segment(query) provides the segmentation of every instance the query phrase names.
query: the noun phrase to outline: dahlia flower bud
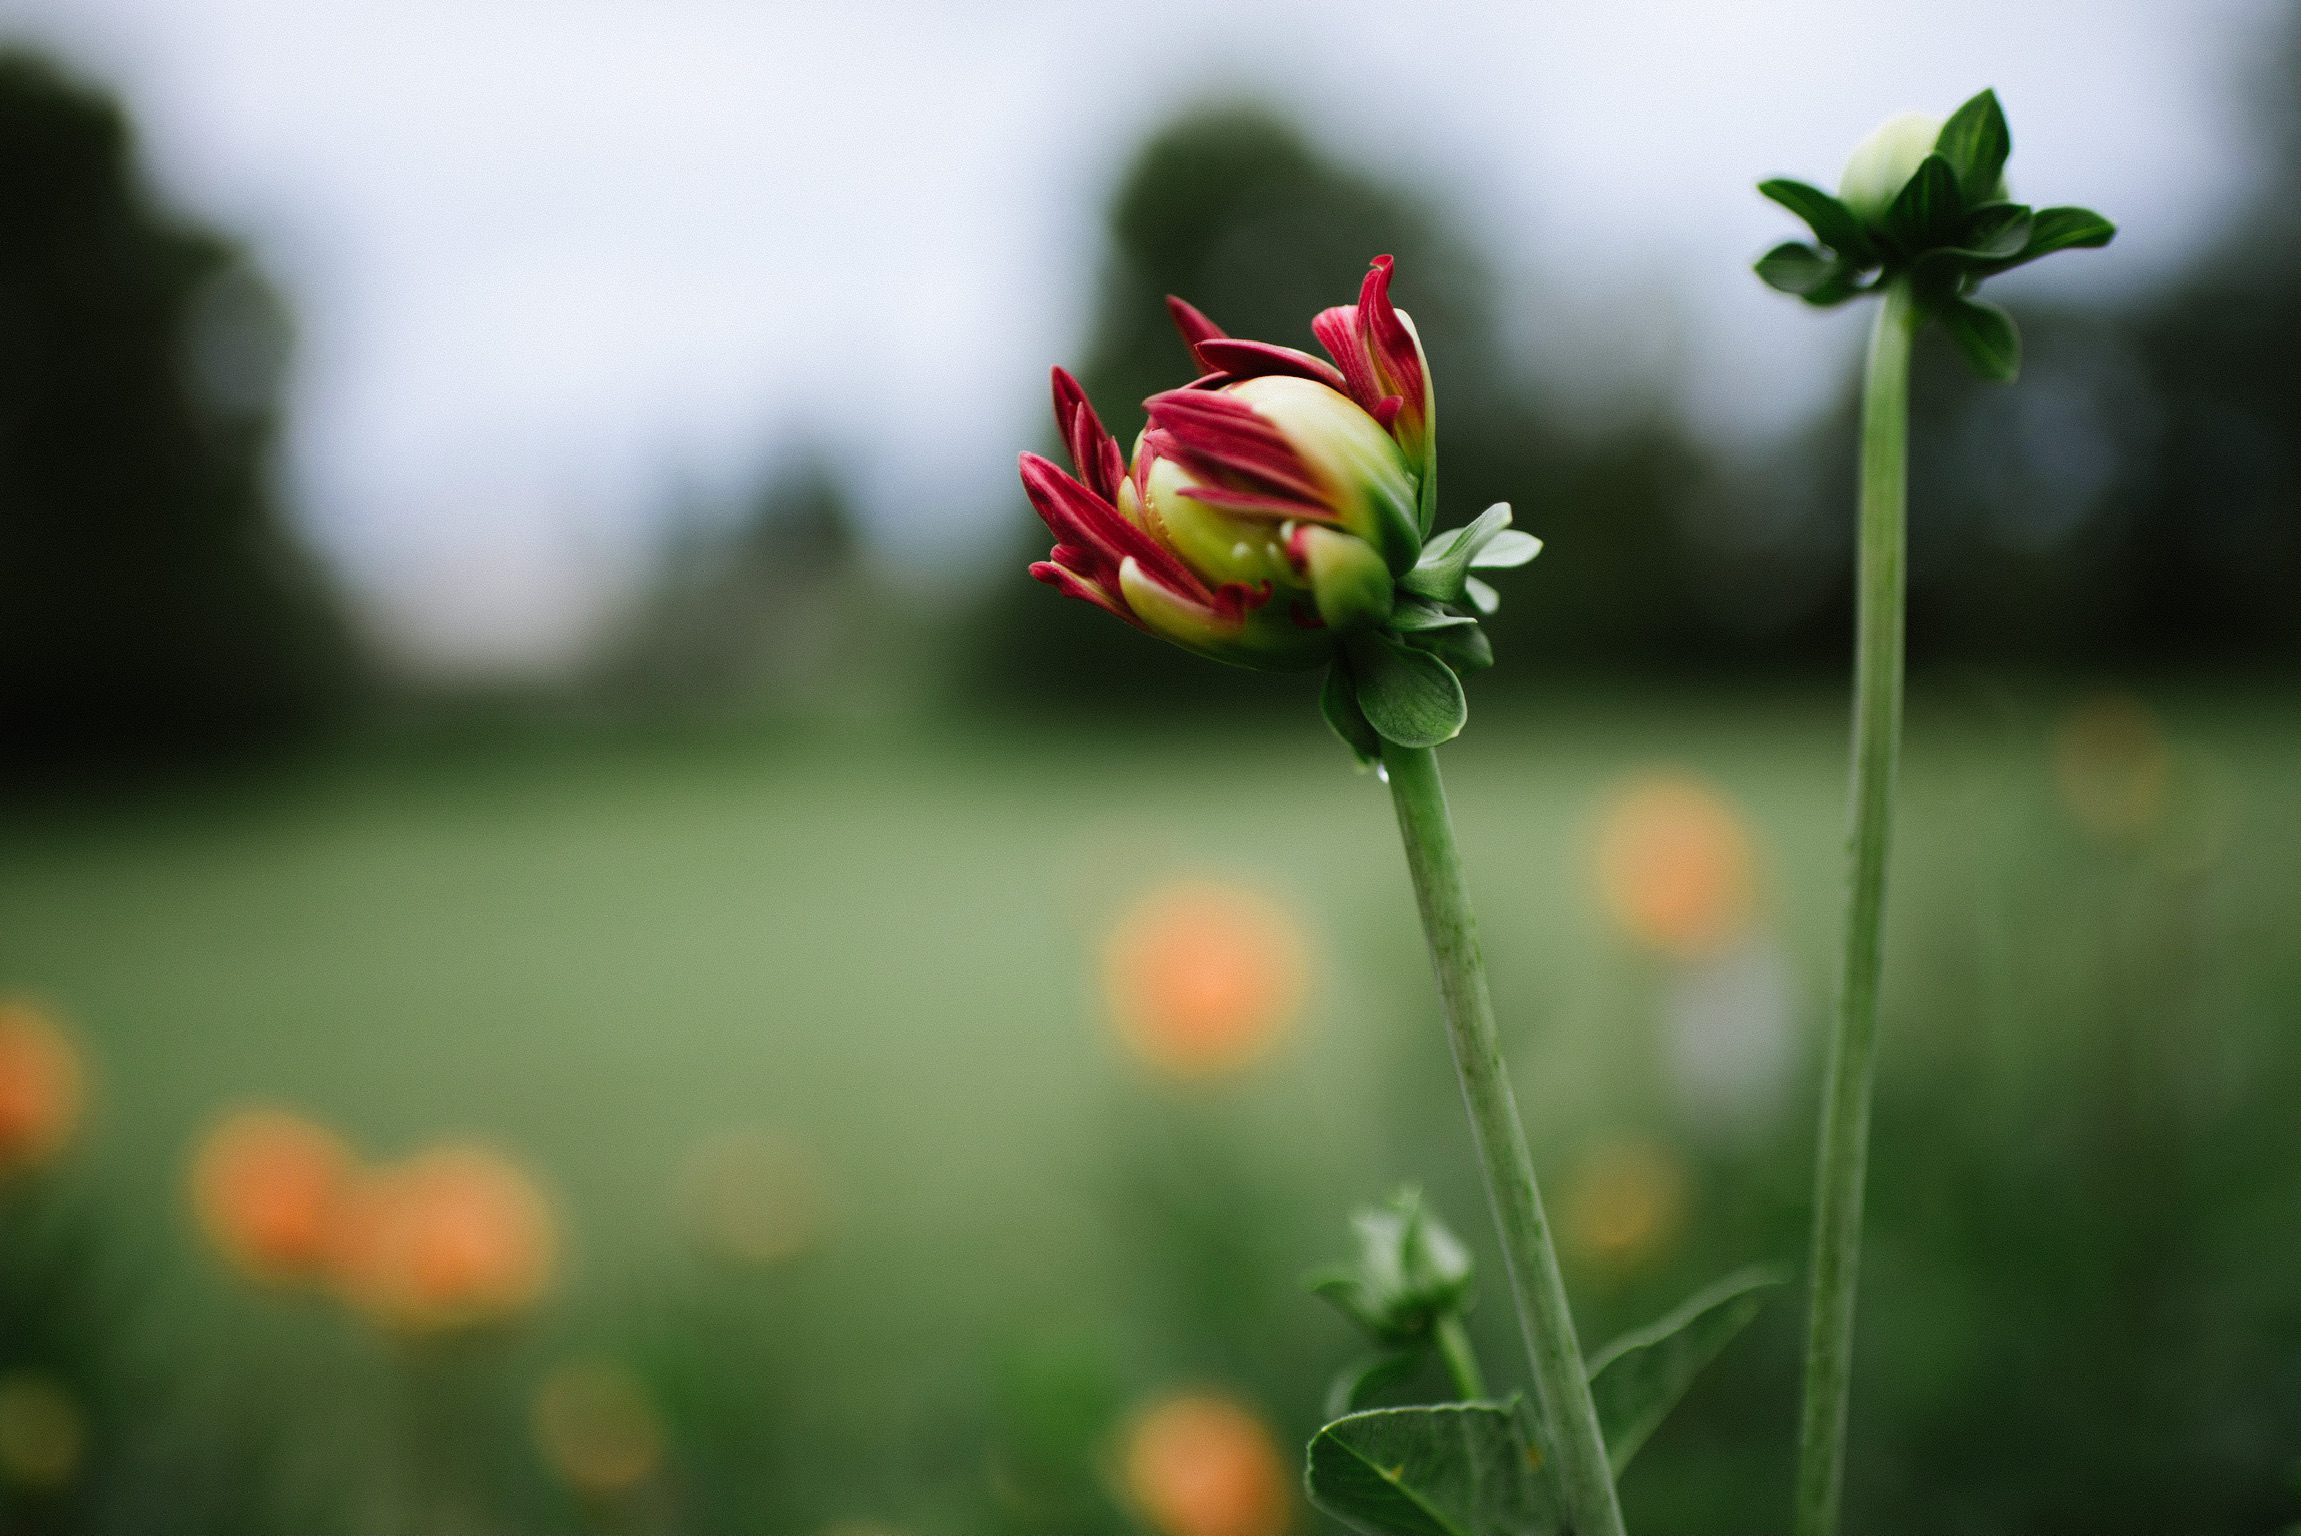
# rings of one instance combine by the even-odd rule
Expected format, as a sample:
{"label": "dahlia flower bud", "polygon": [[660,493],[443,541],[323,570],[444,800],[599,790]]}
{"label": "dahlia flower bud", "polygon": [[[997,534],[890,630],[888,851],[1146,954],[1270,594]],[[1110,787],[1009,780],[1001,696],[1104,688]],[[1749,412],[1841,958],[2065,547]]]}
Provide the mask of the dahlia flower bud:
{"label": "dahlia flower bud", "polygon": [[1915,112],[1902,114],[1886,121],[1855,149],[1842,173],[1838,197],[1847,208],[1866,222],[1878,222],[1933,148],[1944,124],[1938,116]]}
{"label": "dahlia flower bud", "polygon": [[1943,121],[1916,112],[1891,119],[1860,145],[1849,159],[1836,197],[1804,182],[1780,178],[1760,183],[1759,191],[1806,222],[1814,242],[1785,241],[1757,260],[1756,272],[1769,286],[1826,307],[1898,282],[1908,283],[1926,316],[1940,320],[1971,366],[1986,378],[2009,381],[2019,369],[2019,332],[2005,311],[1972,296],[1982,280],[2065,248],[2106,246],[2116,233],[2110,222],[2086,208],[2032,208],[2007,199],[2005,167],[2011,148],[2010,131],[1994,92],[1984,90]]}
{"label": "dahlia flower bud", "polygon": [[[1369,757],[1382,719],[1406,734],[1450,736],[1460,723],[1460,685],[1446,664],[1476,665],[1491,657],[1463,603],[1491,612],[1492,590],[1468,577],[1468,567],[1523,564],[1539,546],[1524,534],[1505,535],[1506,507],[1441,540],[1427,540],[1435,505],[1435,405],[1429,367],[1411,322],[1389,299],[1392,259],[1377,257],[1354,304],[1324,310],[1311,327],[1332,361],[1287,347],[1231,337],[1181,299],[1168,306],[1202,376],[1145,401],[1149,424],[1124,456],[1069,372],[1053,370],[1054,414],[1072,466],[1068,472],[1035,453],[1020,456],[1023,487],[1057,544],[1030,574],[1147,631],[1217,660],[1260,669],[1303,669],[1334,663],[1348,674],[1393,679],[1370,685],[1383,697],[1345,738]],[[1383,705],[1404,686],[1424,720],[1410,725]],[[1337,718],[1336,687],[1329,685],[1328,717]]]}

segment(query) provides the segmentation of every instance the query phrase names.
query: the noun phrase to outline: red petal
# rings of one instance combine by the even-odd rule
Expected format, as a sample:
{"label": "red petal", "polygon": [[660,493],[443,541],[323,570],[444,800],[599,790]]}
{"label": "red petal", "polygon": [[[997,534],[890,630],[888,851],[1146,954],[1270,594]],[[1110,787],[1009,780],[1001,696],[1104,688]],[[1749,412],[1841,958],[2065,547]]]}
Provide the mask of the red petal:
{"label": "red petal", "polygon": [[1168,295],[1165,302],[1171,317],[1186,344],[1194,353],[1199,344],[1205,341],[1224,337],[1226,333],[1202,312],[1179,297]]}
{"label": "red petal", "polygon": [[1388,387],[1382,393],[1402,395],[1410,413],[1418,417],[1427,394],[1420,356],[1413,337],[1389,300],[1388,289],[1394,263],[1390,255],[1376,256],[1362,285],[1358,309],[1358,332],[1378,375]]}
{"label": "red petal", "polygon": [[1322,499],[1319,485],[1283,435],[1245,403],[1227,395],[1191,389],[1170,390],[1146,400],[1150,421],[1170,439],[1173,455],[1203,479],[1234,477],[1250,482],[1250,488],[1271,490],[1315,501]]}
{"label": "red petal", "polygon": [[1324,361],[1295,349],[1263,342],[1228,338],[1216,338],[1201,342],[1195,350],[1203,365],[1227,373],[1233,380],[1273,375],[1301,377],[1324,384],[1340,393],[1350,393],[1343,373]]}
{"label": "red petal", "polygon": [[1055,587],[1066,595],[1093,603],[1133,623],[1137,621],[1115,591],[1107,590],[1060,563],[1051,561],[1034,562],[1028,569],[1032,577]]}
{"label": "red petal", "polygon": [[1371,412],[1385,394],[1376,379],[1372,363],[1359,334],[1357,307],[1337,306],[1321,312],[1312,322],[1313,333],[1339,366],[1347,381],[1346,392],[1362,408]]}
{"label": "red petal", "polygon": [[1130,555],[1163,583],[1180,592],[1204,595],[1206,585],[1164,547],[1118,513],[1114,506],[1037,454],[1023,453],[1020,459],[1021,476],[1029,499],[1057,541],[1063,564],[1088,580],[1116,590],[1120,563]]}
{"label": "red petal", "polygon": [[1375,407],[1372,413],[1375,419],[1386,431],[1390,430],[1405,403],[1403,397],[1396,395],[1387,395]]}
{"label": "red petal", "polygon": [[1332,508],[1297,498],[1207,484],[1195,484],[1182,489],[1179,494],[1207,505],[1252,518],[1283,521],[1288,519],[1340,525]]}
{"label": "red petal", "polygon": [[1103,426],[1079,383],[1067,370],[1057,367],[1051,371],[1055,416],[1075,472],[1082,483],[1107,501],[1115,497],[1118,481],[1124,472],[1124,458],[1114,439]]}

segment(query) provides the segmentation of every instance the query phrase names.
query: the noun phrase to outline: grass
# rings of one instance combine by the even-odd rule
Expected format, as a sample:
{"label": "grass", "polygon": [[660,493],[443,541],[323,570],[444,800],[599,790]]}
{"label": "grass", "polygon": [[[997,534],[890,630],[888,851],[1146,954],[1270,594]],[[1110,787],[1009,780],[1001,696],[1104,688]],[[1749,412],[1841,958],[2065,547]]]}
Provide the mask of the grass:
{"label": "grass", "polygon": [[[929,1413],[1017,1329],[1139,1307],[1146,1281],[1121,1219],[1132,1149],[1199,1136],[1278,1211],[1274,1267],[1337,1248],[1343,1208],[1409,1176],[1449,1193],[1458,1226],[1482,1231],[1412,909],[1386,799],[1308,719],[1283,735],[971,736],[878,726],[783,740],[382,753],[274,780],[65,811],[16,811],[0,835],[0,987],[52,999],[81,1029],[99,1074],[85,1161],[172,1286],[211,1300],[217,1284],[181,1213],[186,1148],[208,1116],[247,1098],[302,1106],[382,1156],[444,1134],[482,1135],[532,1159],[561,1202],[571,1254],[568,1311],[598,1310],[660,1270],[677,1240],[669,1192],[688,1149],[715,1130],[763,1123],[812,1143],[829,1173],[834,1241],[791,1281],[791,1364],[854,1420]],[[2052,699],[1922,689],[1913,705],[1887,963],[1886,1084],[2001,1054],[2007,1070],[1967,1078],[1974,1100],[2018,1119],[2064,1043],[2085,1051],[2118,1002],[2115,932],[2165,938],[2157,903],[2180,890],[2189,952],[2148,962],[2245,1098],[2262,1080],[2255,1040],[2301,1000],[2301,714],[2286,697],[2169,695],[2170,800],[2129,844],[2089,841],[2055,799]],[[1521,719],[1479,720],[1447,767],[1524,1106],[1548,1180],[1608,1136],[1688,1134],[1668,1089],[1658,1017],[1674,975],[1607,927],[1589,873],[1593,816],[1626,770],[1667,763],[1703,774],[1742,809],[1761,853],[1760,929],[1782,957],[1800,1041],[1817,1038],[1836,932],[1845,722],[1834,700],[1794,698],[1557,704]],[[1318,962],[1310,1014],[1282,1056],[1198,1098],[1146,1084],[1101,1024],[1093,958],[1108,922],[1147,883],[1183,871],[1239,876],[1280,893],[1310,925]],[[1694,1219],[1689,1244],[1745,1245],[1775,1233],[1804,1176],[1812,1067],[1802,1056],[1771,1117],[1718,1154],[1756,1180]],[[1585,1311],[1625,1321],[1654,1291],[1582,1268]],[[1939,1318],[1889,1281],[1865,1321]],[[1881,1139],[1879,1179],[1902,1177],[1912,1151]],[[1864,1390],[1858,1379],[1853,1499],[1861,1506]],[[1895,1243],[1891,1190],[1880,1206],[1882,1255]],[[1336,1328],[1302,1348],[1346,1349]]]}

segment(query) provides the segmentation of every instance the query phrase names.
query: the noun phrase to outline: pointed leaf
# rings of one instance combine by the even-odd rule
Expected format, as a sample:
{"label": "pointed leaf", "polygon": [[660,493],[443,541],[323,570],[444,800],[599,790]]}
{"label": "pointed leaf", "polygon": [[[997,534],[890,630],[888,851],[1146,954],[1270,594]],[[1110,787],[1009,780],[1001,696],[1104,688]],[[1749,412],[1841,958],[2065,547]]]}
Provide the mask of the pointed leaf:
{"label": "pointed leaf", "polygon": [[2020,336],[2014,320],[2004,309],[1985,301],[1955,297],[1940,307],[1943,324],[1970,366],[1983,378],[2002,383],[2012,382],[2019,374],[2022,352]]}
{"label": "pointed leaf", "polygon": [[1350,675],[1356,686],[1356,701],[1367,722],[1381,737],[1407,747],[1432,747],[1454,738],[1466,721],[1467,707],[1459,680],[1445,663],[1427,651],[1411,648],[1380,634],[1358,638],[1350,652]]}
{"label": "pointed leaf", "polygon": [[1329,668],[1321,693],[1321,709],[1328,726],[1353,752],[1361,764],[1372,764],[1380,758],[1381,739],[1367,720],[1357,701],[1354,684],[1346,667],[1339,661]]}
{"label": "pointed leaf", "polygon": [[1754,265],[1755,272],[1770,288],[1803,298],[1822,289],[1838,274],[1838,264],[1822,251],[1811,245],[1795,241],[1779,244],[1761,256]]}
{"label": "pointed leaf", "polygon": [[1938,153],[1928,154],[1888,208],[1883,222],[1888,236],[1905,255],[1914,255],[1953,239],[1964,208],[1956,174],[1947,160]]}
{"label": "pointed leaf", "polygon": [[1495,534],[1472,556],[1470,564],[1473,569],[1503,569],[1523,566],[1538,556],[1544,546],[1542,540],[1532,534],[1513,529],[1506,529]]}
{"label": "pointed leaf", "polygon": [[1874,264],[1875,250],[1858,217],[1834,196],[1800,181],[1778,178],[1759,183],[1758,190],[1804,221],[1820,244],[1836,252],[1859,267]]}
{"label": "pointed leaf", "polygon": [[1313,1504],[1367,1536],[1554,1536],[1561,1524],[1555,1497],[1514,1404],[1465,1403],[1366,1411],[1340,1418],[1322,1428],[1310,1443],[1306,1483]]}
{"label": "pointed leaf", "polygon": [[1754,1317],[1765,1299],[1764,1292],[1783,1283],[1775,1272],[1752,1269],[1729,1275],[1651,1325],[1614,1340],[1589,1362],[1591,1387],[1612,1469],[1617,1477],[1686,1392],[1694,1379]]}
{"label": "pointed leaf", "polygon": [[1957,177],[1959,188],[1967,204],[1978,203],[1998,196],[2005,164],[2011,149],[2010,132],[1994,90],[1986,89],[1962,105],[1944,125],[1936,141],[1936,150],[1947,160]]}

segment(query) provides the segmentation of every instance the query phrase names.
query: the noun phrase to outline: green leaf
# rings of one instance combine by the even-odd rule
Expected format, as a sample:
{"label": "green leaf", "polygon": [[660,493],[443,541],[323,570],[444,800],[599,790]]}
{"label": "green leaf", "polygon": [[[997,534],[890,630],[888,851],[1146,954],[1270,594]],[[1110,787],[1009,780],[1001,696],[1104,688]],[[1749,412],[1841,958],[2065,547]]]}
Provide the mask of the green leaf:
{"label": "green leaf", "polygon": [[1613,1341],[1591,1360],[1589,1370],[1592,1392],[1613,1472],[1617,1477],[1689,1388],[1694,1379],[1754,1317],[1764,1302],[1763,1292],[1783,1283],[1780,1274],[1751,1268],[1726,1277],[1654,1323]]}
{"label": "green leaf", "polygon": [[1306,1482],[1310,1498],[1322,1510],[1368,1536],[1553,1536],[1562,1526],[1556,1499],[1514,1404],[1466,1403],[1375,1410],[1349,1415],[1325,1425],[1310,1442]]}
{"label": "green leaf", "polygon": [[1497,502],[1489,507],[1468,525],[1433,537],[1426,543],[1414,567],[1398,583],[1408,592],[1443,602],[1458,602],[1462,595],[1463,583],[1474,557],[1511,523],[1509,504]]}
{"label": "green leaf", "polygon": [[1503,569],[1520,567],[1530,562],[1539,555],[1544,546],[1541,539],[1529,533],[1513,529],[1506,529],[1495,534],[1473,554],[1470,564],[1473,569]]}
{"label": "green leaf", "polygon": [[1875,264],[1875,249],[1858,217],[1833,195],[1801,182],[1779,178],[1761,182],[1757,190],[1804,221],[1820,244],[1836,252],[1858,267]]}
{"label": "green leaf", "polygon": [[1888,208],[1884,220],[1885,232],[1899,250],[1912,256],[1953,239],[1964,208],[1955,171],[1940,153],[1928,154]]}
{"label": "green leaf", "polygon": [[1823,289],[1838,275],[1838,264],[1822,251],[1808,244],[1793,241],[1779,244],[1761,256],[1754,265],[1755,272],[1770,288],[1799,297],[1806,297]]}
{"label": "green leaf", "polygon": [[1938,306],[1942,322],[1969,365],[1984,379],[2007,384],[2018,376],[2022,351],[2019,331],[2012,317],[2004,309],[1985,301],[1967,298],[1954,298]]}
{"label": "green leaf", "polygon": [[1959,190],[1968,205],[1999,197],[2004,167],[2011,150],[2010,132],[1994,90],[1986,89],[1959,107],[1944,125],[1936,141],[1936,149],[1956,174]]}
{"label": "green leaf", "polygon": [[1362,765],[1369,765],[1379,760],[1382,741],[1359,707],[1353,682],[1345,665],[1338,661],[1329,668],[1321,693],[1321,709],[1328,726],[1352,751]]}
{"label": "green leaf", "polygon": [[1500,604],[1500,594],[1489,584],[1475,577],[1469,577],[1464,580],[1465,595],[1481,615],[1489,616],[1498,611]]}
{"label": "green leaf", "polygon": [[1387,625],[1392,631],[1404,635],[1475,624],[1475,618],[1456,612],[1423,598],[1409,596],[1398,599]]}
{"label": "green leaf", "polygon": [[1410,647],[1380,634],[1368,634],[1355,639],[1349,654],[1351,679],[1355,684],[1356,702],[1366,721],[1385,739],[1409,747],[1432,747],[1454,738],[1466,721],[1467,707],[1459,680],[1446,663],[1427,651]]}
{"label": "green leaf", "polygon": [[1420,1366],[1427,1349],[1419,1347],[1370,1356],[1337,1374],[1330,1386],[1326,1406],[1328,1418],[1338,1418],[1365,1409],[1375,1396],[1408,1377]]}

